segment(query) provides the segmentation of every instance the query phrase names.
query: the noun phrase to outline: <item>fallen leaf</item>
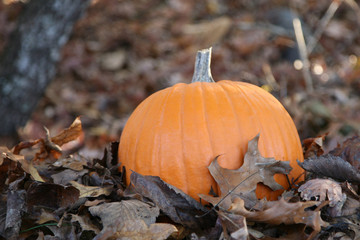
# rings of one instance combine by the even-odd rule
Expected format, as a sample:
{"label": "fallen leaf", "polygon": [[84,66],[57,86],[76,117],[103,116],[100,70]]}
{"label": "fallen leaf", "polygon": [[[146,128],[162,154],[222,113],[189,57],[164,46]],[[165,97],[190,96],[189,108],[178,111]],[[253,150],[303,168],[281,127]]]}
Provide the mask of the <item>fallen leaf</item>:
{"label": "fallen leaf", "polygon": [[325,134],[318,137],[312,138],[308,138],[304,140],[303,139],[304,154],[304,159],[315,156],[319,156],[323,154],[324,153],[323,146],[324,141],[327,134]]}
{"label": "fallen leaf", "polygon": [[37,219],[36,222],[38,224],[43,224],[47,222],[53,221],[54,222],[59,222],[59,217],[53,212],[46,211],[45,209],[41,209],[40,214]]}
{"label": "fallen leaf", "polygon": [[27,190],[27,205],[30,211],[36,210],[38,208],[45,208],[49,209],[56,210],[60,208],[65,208],[69,207],[75,203],[79,198],[79,191],[75,187],[71,186],[63,186],[58,184],[48,183],[33,182]]}
{"label": "fallen leaf", "polygon": [[248,150],[244,157],[244,164],[238,169],[233,170],[222,168],[217,161],[218,157],[214,159],[208,168],[211,174],[220,187],[221,192],[221,196],[216,198],[205,195],[200,195],[201,198],[215,205],[221,201],[220,206],[226,209],[231,205],[231,196],[242,196],[246,201],[246,206],[254,206],[257,201],[255,191],[258,183],[262,183],[269,187],[274,191],[282,189],[284,188],[274,180],[275,173],[288,174],[292,168],[290,166],[288,161],[277,161],[273,158],[266,158],[262,157],[258,148],[258,143],[259,135],[258,135],[248,143]]}
{"label": "fallen leaf", "polygon": [[301,193],[300,195],[304,200],[308,201],[312,200],[313,201],[318,201],[323,202],[327,200],[329,200],[329,207],[333,207],[339,203],[339,202],[344,203],[344,195],[346,200],[346,195],[342,193],[342,190],[340,184],[332,180],[328,179],[311,179],[313,180],[309,180],[299,187],[298,191]]}
{"label": "fallen leaf", "polygon": [[13,153],[18,154],[24,149],[33,147],[34,145],[39,144],[41,149],[37,152],[34,157],[32,161],[43,160],[49,157],[56,159],[60,158],[62,154],[62,150],[61,146],[72,141],[79,139],[79,138],[83,140],[84,134],[82,131],[82,126],[81,121],[79,116],[74,121],[69,128],[62,130],[58,135],[54,137],[50,137],[50,132],[45,126],[44,128],[46,136],[43,138],[32,141],[21,142],[14,147]]}
{"label": "fallen leaf", "polygon": [[107,196],[112,192],[113,186],[86,186],[77,182],[73,181],[68,182],[77,189],[79,190],[80,194],[79,198],[90,197],[97,197],[101,195],[103,195]]}
{"label": "fallen leaf", "polygon": [[246,240],[249,238],[248,227],[247,229],[246,218],[243,216],[238,214],[228,213],[220,211],[218,212],[219,218],[223,227],[223,234],[225,235],[225,239],[228,239],[230,234],[231,239]]}
{"label": "fallen leaf", "polygon": [[332,155],[341,157],[343,159],[351,164],[355,169],[360,170],[360,138],[359,136],[355,136],[353,137],[348,139],[340,146],[339,146],[330,152]]}
{"label": "fallen leaf", "polygon": [[69,128],[65,129],[59,133],[59,134],[54,137],[51,138],[51,142],[52,142],[57,145],[61,146],[64,145],[64,144],[77,139],[77,138],[81,136],[82,132],[82,126],[81,122],[80,117],[77,117],[74,121],[70,126]]}
{"label": "fallen leaf", "polygon": [[80,178],[85,175],[88,171],[89,170],[85,169],[81,171],[75,171],[70,169],[66,169],[64,170],[59,172],[51,175],[51,179],[52,178],[54,183],[62,185],[67,185],[69,182],[74,181]]}
{"label": "fallen leaf", "polygon": [[314,157],[304,160],[304,162],[298,162],[300,166],[306,170],[306,171],[311,172],[319,176],[329,177],[342,182],[347,181],[349,182],[360,183],[360,173],[348,162],[344,160],[340,157],[331,155],[332,154],[327,154],[318,157]]}
{"label": "fallen leaf", "polygon": [[192,229],[197,228],[208,228],[215,224],[215,216],[212,212],[204,217],[197,217],[207,212],[207,209],[194,199],[187,195],[179,189],[163,181],[158,176],[143,176],[135,172],[133,172],[130,177],[130,189],[140,195],[149,199],[153,202],[173,221]]}
{"label": "fallen leaf", "polygon": [[246,217],[247,221],[262,222],[274,225],[284,224],[288,225],[301,223],[314,229],[314,231],[318,232],[322,229],[320,228],[329,225],[321,219],[320,213],[320,209],[314,211],[307,209],[317,204],[317,203],[312,201],[304,202],[288,202],[281,198],[280,200],[268,202],[269,204],[263,210],[259,211],[249,211],[245,208],[244,204],[244,200],[239,197],[236,197],[228,210],[233,213],[242,215],[242,216]]}
{"label": "fallen leaf", "polygon": [[105,200],[103,199],[96,199],[92,201],[88,200],[84,203],[84,206],[89,207],[95,206],[100,204],[101,203],[105,202]]}
{"label": "fallen leaf", "polygon": [[[59,226],[45,226],[53,233],[52,236],[55,239],[77,239],[76,228],[76,226],[72,224],[63,224]],[[49,236],[45,236],[44,240],[45,239],[48,239]]]}
{"label": "fallen leaf", "polygon": [[70,157],[62,158],[53,163],[52,165],[56,167],[61,167],[71,169],[76,171],[80,171],[84,169],[84,166],[87,166],[87,162],[85,159],[78,157],[79,158],[72,157],[68,156]]}
{"label": "fallen leaf", "polygon": [[159,208],[154,205],[142,202],[138,200],[124,200],[120,202],[105,203],[97,206],[90,207],[89,210],[92,215],[100,217],[103,225],[103,229],[99,235],[94,239],[102,239],[111,237],[115,237],[118,239],[165,239],[177,229],[172,225],[168,224],[155,224],[157,218],[160,212]]}
{"label": "fallen leaf", "polygon": [[169,236],[177,231],[176,227],[170,224],[159,223],[155,223],[148,226],[146,224],[143,220],[139,219],[128,221],[122,222],[116,221],[116,224],[113,225],[102,230],[100,234],[98,234],[93,240],[109,239],[138,240],[157,240],[168,239]]}
{"label": "fallen leaf", "polygon": [[43,178],[40,176],[37,170],[33,165],[32,163],[26,160],[25,160],[24,156],[12,153],[8,148],[4,147],[0,147],[0,160],[2,163],[5,158],[6,158],[12,161],[20,163],[21,167],[26,173],[30,174],[35,181],[44,182]]}
{"label": "fallen leaf", "polygon": [[78,222],[80,225],[83,231],[92,231],[97,234],[101,231],[91,222],[91,218],[90,218],[89,214],[85,216],[81,216],[73,214],[70,214],[71,218],[71,222]]}
{"label": "fallen leaf", "polygon": [[142,219],[147,225],[154,223],[160,212],[159,207],[145,203],[138,200],[123,200],[120,202],[104,203],[100,205],[91,207],[88,209],[93,216],[97,216],[101,218],[103,226],[105,227],[109,226],[119,219],[120,222],[124,222],[130,220]]}

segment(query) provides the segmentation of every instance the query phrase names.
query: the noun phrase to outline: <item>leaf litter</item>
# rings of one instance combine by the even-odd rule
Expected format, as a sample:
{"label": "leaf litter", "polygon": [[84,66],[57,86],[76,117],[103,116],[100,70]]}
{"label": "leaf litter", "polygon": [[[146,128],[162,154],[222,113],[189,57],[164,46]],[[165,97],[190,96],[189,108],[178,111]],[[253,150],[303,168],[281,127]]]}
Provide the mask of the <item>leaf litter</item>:
{"label": "leaf litter", "polygon": [[[353,133],[359,133],[359,49],[358,6],[354,1],[295,1],[293,7],[310,30],[324,34],[316,39],[317,45],[309,57],[316,92],[312,94],[304,92],[304,78],[290,61],[296,40],[284,30],[288,21],[273,1],[263,1],[256,3],[207,1],[201,2],[152,1],[144,3],[110,0],[102,0],[93,2],[86,17],[75,27],[73,35],[64,49],[56,79],[47,90],[46,95],[26,127],[21,132],[23,139],[33,139],[21,143],[16,151],[1,147],[0,166],[0,213],[0,237],[8,239],[43,239],[51,237],[63,239],[120,238],[146,239],[185,238],[200,239],[206,236],[210,239],[309,239],[359,239],[359,229],[358,136],[343,142]],[[150,205],[160,200],[150,195],[145,196],[146,186],[162,186],[161,181],[145,177],[150,182],[137,187],[138,193],[127,190],[123,180],[123,170],[118,172],[116,144],[106,144],[118,139],[127,116],[140,101],[153,92],[161,88],[191,79],[193,53],[207,44],[215,44],[213,75],[220,79],[228,79],[249,81],[271,91],[282,102],[294,119],[302,139],[311,136],[320,136],[310,141],[311,149],[304,143],[306,161],[302,165],[307,171],[307,181],[314,180],[301,186],[302,192],[286,192],[280,200],[271,202],[252,200],[253,208],[242,208],[243,214],[231,212],[227,209],[207,208],[217,218],[210,230],[187,229],[182,222],[176,223],[168,216],[175,210],[161,213],[150,226],[142,219],[130,220],[126,223],[111,227],[103,226],[101,220],[90,213],[89,208],[110,203],[116,203],[135,199]],[[78,139],[66,146],[62,141],[52,141],[52,134],[64,128],[77,115],[82,115],[86,124],[87,139],[91,138],[96,157],[82,157],[79,150],[83,145],[81,133],[77,131]],[[7,8],[1,3],[0,19],[2,28],[0,46],[4,46],[22,6],[18,1]],[[274,206],[284,206],[290,213],[309,214],[307,220],[296,224],[294,216],[286,219],[286,211],[279,211],[284,215],[273,215]],[[82,187],[106,188],[106,194],[99,194],[104,190],[97,190],[95,196],[77,197],[78,189],[69,183],[73,181]],[[330,8],[331,2],[341,5],[327,26],[322,15]],[[174,189],[160,187],[164,198],[172,196]],[[214,27],[209,23],[221,23],[222,29],[214,34]],[[230,206],[238,206],[240,198],[230,198]],[[186,207],[182,207],[181,216],[192,211]],[[168,230],[152,225],[165,223]],[[339,197],[339,184],[346,199]],[[85,147],[86,156],[91,156],[91,149]],[[311,224],[310,217],[319,220],[317,224]],[[268,8],[276,13],[267,17]],[[45,131],[47,135],[42,138],[37,135]],[[156,235],[156,229],[161,229],[162,235]],[[282,6],[288,6],[288,2],[280,1]],[[323,72],[319,74],[313,71],[320,68]],[[278,22],[274,21],[273,16],[280,18]],[[248,184],[246,179],[239,187]],[[248,219],[260,213],[258,218]],[[317,218],[320,211],[322,222]],[[186,197],[176,192],[175,196]],[[44,123],[49,130],[43,130]],[[65,141],[69,135],[61,137]],[[284,223],[276,226],[279,221]]]}
{"label": "leaf litter", "polygon": [[[1,216],[0,227],[0,236],[9,239],[27,239],[36,236],[41,239],[50,233],[60,238],[125,239],[183,239],[190,236],[194,239],[208,238],[215,239],[258,239],[262,238],[281,239],[324,239],[329,235],[356,236],[359,232],[355,226],[359,223],[355,216],[359,213],[360,205],[358,192],[357,170],[352,166],[356,161],[346,161],[342,159],[354,158],[358,140],[354,137],[340,145],[330,154],[323,154],[321,147],[322,137],[308,140],[304,152],[308,152],[308,158],[301,164],[310,174],[298,190],[287,190],[276,202],[256,199],[255,190],[258,183],[262,182],[275,190],[283,188],[274,180],[274,173],[288,174],[291,169],[288,162],[262,157],[257,147],[258,135],[248,145],[248,151],[244,158],[244,165],[234,171],[219,167],[216,157],[208,169],[220,186],[221,196],[200,195],[205,202],[201,204],[175,187],[168,184],[155,176],[146,176],[133,172],[129,186],[124,185],[124,169],[119,170],[117,159],[117,151],[118,143],[112,143],[104,150],[103,159],[89,159],[76,154],[61,155],[57,160],[48,153],[40,162],[37,154],[47,148],[35,145],[19,144],[21,150],[2,147],[0,160],[2,203],[2,210],[5,214]],[[60,136],[74,136],[66,139],[72,140],[79,136],[77,128],[69,127]],[[28,158],[20,154],[28,148],[36,148]],[[70,133],[63,134],[67,131],[75,131],[76,134]],[[76,119],[77,124],[81,124],[81,119]],[[343,153],[338,149],[345,149]]]}

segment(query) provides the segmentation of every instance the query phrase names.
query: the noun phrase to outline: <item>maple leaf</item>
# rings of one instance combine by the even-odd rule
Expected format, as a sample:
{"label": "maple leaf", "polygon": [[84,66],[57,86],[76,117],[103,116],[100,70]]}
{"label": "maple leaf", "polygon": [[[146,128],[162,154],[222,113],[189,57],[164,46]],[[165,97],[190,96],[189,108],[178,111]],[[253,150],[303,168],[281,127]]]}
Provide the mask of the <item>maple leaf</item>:
{"label": "maple leaf", "polygon": [[264,158],[258,149],[258,145],[259,135],[258,135],[249,141],[247,152],[244,157],[244,164],[238,169],[233,170],[222,168],[218,163],[218,156],[214,159],[208,168],[211,174],[220,187],[221,193],[221,197],[213,197],[201,194],[199,196],[203,199],[215,205],[222,203],[219,205],[227,210],[231,203],[231,197],[227,196],[240,196],[246,200],[246,206],[254,206],[257,200],[255,192],[258,183],[263,183],[275,191],[284,188],[274,180],[274,174],[288,174],[292,169],[289,164],[289,161],[278,161],[273,158]]}

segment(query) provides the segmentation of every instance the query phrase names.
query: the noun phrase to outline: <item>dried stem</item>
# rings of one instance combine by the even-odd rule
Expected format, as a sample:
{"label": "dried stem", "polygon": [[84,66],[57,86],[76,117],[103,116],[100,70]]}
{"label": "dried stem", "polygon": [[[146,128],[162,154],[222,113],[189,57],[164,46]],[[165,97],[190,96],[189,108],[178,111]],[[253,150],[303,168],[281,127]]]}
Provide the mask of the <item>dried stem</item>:
{"label": "dried stem", "polygon": [[309,62],[307,49],[301,25],[299,18],[293,18],[293,23],[296,39],[298,46],[301,60],[303,64],[303,66],[302,70],[306,85],[306,89],[308,93],[312,93],[313,91],[313,83],[310,72],[310,62]]}
{"label": "dried stem", "polygon": [[192,82],[214,82],[213,78],[212,78],[210,66],[211,62],[211,56],[212,48],[210,47],[211,48],[201,50],[197,52],[196,60],[195,61],[194,74],[192,80]]}

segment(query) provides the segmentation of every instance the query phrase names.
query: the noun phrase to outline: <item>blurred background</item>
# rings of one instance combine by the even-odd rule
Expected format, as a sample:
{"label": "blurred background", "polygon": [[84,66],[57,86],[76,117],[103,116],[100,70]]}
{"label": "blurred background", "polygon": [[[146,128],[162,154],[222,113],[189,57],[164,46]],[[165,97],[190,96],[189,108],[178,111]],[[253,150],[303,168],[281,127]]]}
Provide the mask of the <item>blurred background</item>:
{"label": "blurred background", "polygon": [[[293,118],[302,140],[327,133],[324,149],[331,149],[347,138],[358,134],[360,130],[360,14],[359,2],[352,0],[281,0],[233,1],[207,0],[201,1],[179,0],[140,0],[136,1],[116,0],[93,0],[82,19],[76,23],[69,40],[62,50],[56,75],[26,126],[18,130],[22,139],[36,139],[45,135],[43,126],[47,127],[52,135],[69,126],[77,116],[81,116],[85,134],[84,153],[94,156],[101,155],[105,146],[112,141],[118,141],[127,118],[138,104],[152,93],[180,82],[189,83],[192,77],[196,51],[213,46],[212,74],[215,81],[226,79],[249,82],[264,88],[280,100]],[[4,0],[0,4],[0,52],[4,49],[22,11],[25,2]],[[293,18],[298,18],[302,25],[294,34]],[[306,45],[301,45],[299,34],[304,36]]]}

